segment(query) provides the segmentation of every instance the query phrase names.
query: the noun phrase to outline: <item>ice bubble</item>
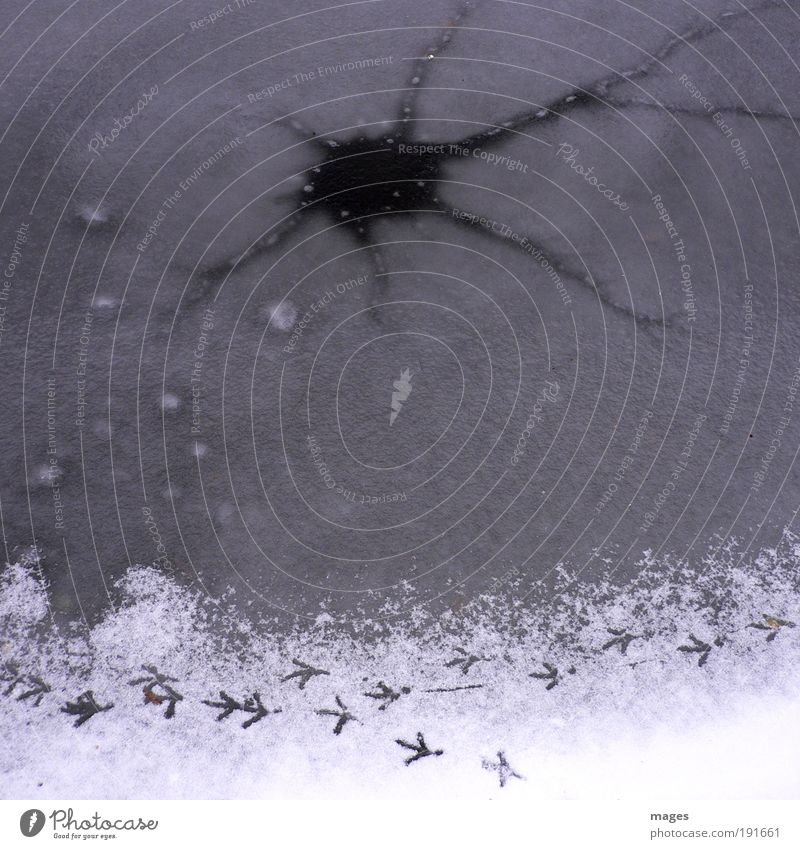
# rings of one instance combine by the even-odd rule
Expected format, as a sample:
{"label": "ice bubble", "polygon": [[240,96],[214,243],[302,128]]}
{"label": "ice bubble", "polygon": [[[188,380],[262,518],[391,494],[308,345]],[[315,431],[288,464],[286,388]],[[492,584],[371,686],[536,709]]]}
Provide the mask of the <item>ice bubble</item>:
{"label": "ice bubble", "polygon": [[279,330],[288,331],[294,324],[297,317],[297,310],[293,304],[288,300],[284,300],[277,304],[273,304],[269,308],[270,322],[272,326]]}
{"label": "ice bubble", "polygon": [[166,411],[174,411],[178,409],[180,405],[180,401],[177,395],[167,392],[162,396],[162,409]]}

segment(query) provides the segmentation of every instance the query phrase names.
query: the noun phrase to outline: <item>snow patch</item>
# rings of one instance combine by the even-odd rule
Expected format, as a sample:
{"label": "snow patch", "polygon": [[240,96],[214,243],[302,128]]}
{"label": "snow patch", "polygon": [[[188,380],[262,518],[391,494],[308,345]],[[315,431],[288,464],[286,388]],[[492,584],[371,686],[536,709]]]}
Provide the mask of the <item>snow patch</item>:
{"label": "snow patch", "polygon": [[[0,579],[4,690],[0,730],[5,741],[0,788],[7,798],[467,797],[524,796],[539,798],[794,798],[799,790],[800,739],[791,732],[800,718],[797,538],[788,532],[778,549],[764,551],[740,567],[733,547],[694,570],[683,564],[643,560],[641,577],[627,585],[580,584],[563,569],[558,584],[524,607],[497,594],[472,600],[459,616],[432,616],[418,610],[412,620],[366,620],[345,625],[323,611],[314,623],[287,629],[245,618],[226,598],[213,600],[152,567],[133,567],[115,589],[118,607],[92,628],[59,629],[48,618],[48,596],[33,560],[8,566]],[[49,687],[34,705],[36,689],[34,679]]]}

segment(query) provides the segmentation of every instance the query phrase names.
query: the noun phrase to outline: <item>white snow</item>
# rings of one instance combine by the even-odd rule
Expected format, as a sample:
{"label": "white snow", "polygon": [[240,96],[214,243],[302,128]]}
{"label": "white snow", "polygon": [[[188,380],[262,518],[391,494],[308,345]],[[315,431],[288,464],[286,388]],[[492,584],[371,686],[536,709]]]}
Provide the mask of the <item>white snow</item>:
{"label": "white snow", "polygon": [[[262,797],[489,798],[796,798],[799,791],[800,734],[800,680],[797,674],[800,627],[754,624],[800,621],[796,581],[797,538],[787,533],[779,548],[765,551],[739,566],[732,547],[697,570],[650,560],[638,581],[626,586],[576,584],[565,572],[558,593],[535,600],[532,612],[496,598],[475,599],[463,620],[418,612],[412,625],[376,620],[362,622],[349,637],[328,612],[288,633],[246,619],[225,601],[214,603],[149,566],[131,569],[117,588],[123,604],[92,629],[58,630],[47,615],[47,592],[33,557],[2,572],[0,611],[2,661],[18,663],[19,674],[38,675],[52,687],[38,708],[19,698],[21,685],[1,697],[0,732],[7,743],[0,757],[0,790],[6,798],[242,798]],[[144,665],[175,678],[170,685],[182,696],[173,719],[164,718],[167,703],[147,702],[135,679],[146,675]],[[217,722],[220,689],[241,703],[257,691],[270,714],[245,730],[240,725],[253,715],[240,710]],[[89,689],[100,705],[114,704],[78,728],[59,708]],[[413,751],[397,745],[398,738],[415,745],[420,731],[430,749],[445,753],[404,765]],[[484,767],[501,753],[521,779],[511,777],[501,789],[497,771]],[[335,736],[336,717],[317,712],[337,708],[336,696],[355,718]],[[400,696],[384,709],[366,693],[380,691],[380,681]],[[330,674],[311,676],[300,690],[295,659]],[[690,633],[710,649],[703,667],[694,646]],[[632,636],[624,654],[619,642],[602,648],[621,634]],[[547,691],[549,670],[555,668],[558,685]],[[478,657],[464,673],[464,660]]]}

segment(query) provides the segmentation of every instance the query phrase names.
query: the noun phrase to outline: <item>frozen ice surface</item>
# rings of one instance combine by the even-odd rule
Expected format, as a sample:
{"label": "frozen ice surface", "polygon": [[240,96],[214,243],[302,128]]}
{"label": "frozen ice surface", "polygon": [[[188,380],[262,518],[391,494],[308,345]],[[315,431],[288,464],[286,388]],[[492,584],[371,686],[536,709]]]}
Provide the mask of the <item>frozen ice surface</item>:
{"label": "frozen ice surface", "polygon": [[[27,5],[2,38],[2,156],[0,332],[5,376],[0,414],[0,505],[7,566],[0,579],[1,788],[5,795],[86,797],[279,795],[796,796],[798,681],[797,541],[792,534],[800,502],[798,312],[798,14],[796,2],[557,0],[545,5],[487,0],[389,0],[333,6],[316,0],[246,3],[212,26],[197,27],[195,5],[137,0],[135,12],[41,0]],[[133,117],[132,106],[156,82],[159,95]],[[386,60],[367,69],[340,65],[368,55]],[[412,394],[392,388],[408,372]],[[556,402],[539,398],[557,380]]]}

